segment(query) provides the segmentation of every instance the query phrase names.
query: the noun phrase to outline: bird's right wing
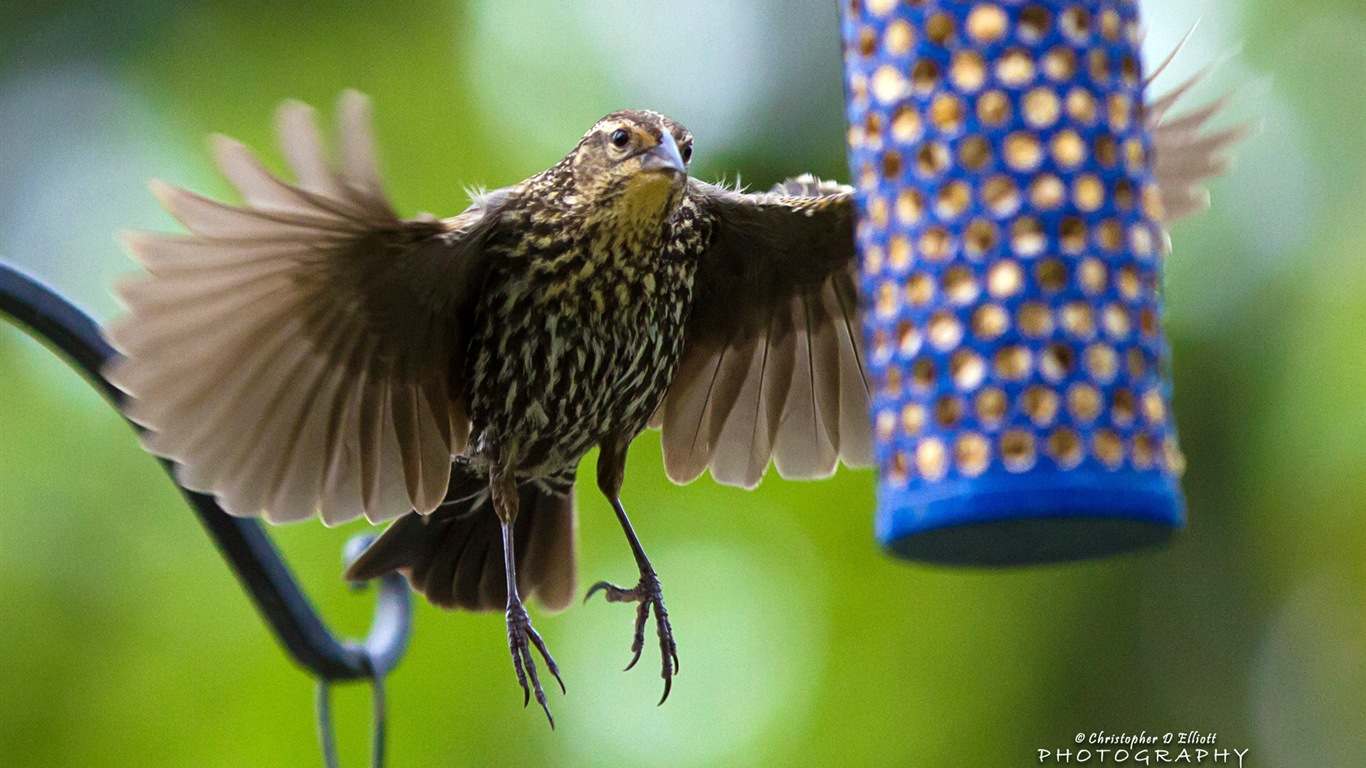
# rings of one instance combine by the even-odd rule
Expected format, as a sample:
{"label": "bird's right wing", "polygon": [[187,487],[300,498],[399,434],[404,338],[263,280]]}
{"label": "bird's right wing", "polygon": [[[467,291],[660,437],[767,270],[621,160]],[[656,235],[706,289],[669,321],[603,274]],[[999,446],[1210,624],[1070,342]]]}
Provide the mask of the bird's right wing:
{"label": "bird's right wing", "polygon": [[462,316],[483,275],[482,242],[496,222],[504,193],[493,193],[453,219],[399,220],[380,186],[366,97],[348,91],[339,107],[340,168],[332,166],[309,107],[287,102],[277,115],[281,145],[298,181],[292,185],[274,177],[238,142],[215,136],[214,150],[221,171],[241,192],[245,204],[235,207],[166,185],[153,186],[164,207],[191,231],[189,235],[132,233],[127,246],[149,273],[120,287],[130,313],[107,331],[111,342],[122,354],[107,373],[130,396],[126,415],[147,429],[143,442],[150,452],[174,460],[183,486],[213,495],[234,516],[263,515],[273,522],[300,520],[318,513],[332,525],[363,515],[374,521],[437,508],[448,487],[452,455],[464,451],[469,429],[461,392]]}

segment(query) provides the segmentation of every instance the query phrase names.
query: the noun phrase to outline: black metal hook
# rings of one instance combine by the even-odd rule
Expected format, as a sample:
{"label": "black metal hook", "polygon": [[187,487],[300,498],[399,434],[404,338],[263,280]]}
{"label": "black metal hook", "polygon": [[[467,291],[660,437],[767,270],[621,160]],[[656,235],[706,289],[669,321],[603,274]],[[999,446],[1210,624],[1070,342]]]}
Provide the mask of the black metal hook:
{"label": "black metal hook", "polygon": [[[410,635],[412,603],[407,581],[395,573],[381,579],[370,633],[363,643],[340,640],[329,630],[306,597],[261,524],[253,519],[234,518],[222,510],[212,497],[185,489],[177,485],[261,614],[291,657],[318,677],[320,730],[328,765],[335,765],[335,752],[331,748],[330,712],[326,702],[328,684],[339,681],[368,679],[375,687],[374,765],[382,763],[384,714],[381,679],[401,661]],[[102,376],[103,365],[117,354],[102,337],[97,324],[77,307],[38,281],[0,260],[0,314],[9,316],[17,325],[64,358],[121,412],[126,396]],[[348,543],[348,559],[358,553],[357,540]],[[160,462],[175,482],[170,462]]]}

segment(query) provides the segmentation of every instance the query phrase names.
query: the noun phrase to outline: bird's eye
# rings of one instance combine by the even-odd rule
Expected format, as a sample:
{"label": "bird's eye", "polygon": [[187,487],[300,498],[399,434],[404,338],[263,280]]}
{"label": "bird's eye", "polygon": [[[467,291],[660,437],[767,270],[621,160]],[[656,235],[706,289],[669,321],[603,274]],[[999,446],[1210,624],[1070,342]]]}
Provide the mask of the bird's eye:
{"label": "bird's eye", "polygon": [[630,133],[624,129],[617,129],[610,135],[610,140],[613,145],[618,148],[623,148],[627,146],[630,141]]}
{"label": "bird's eye", "polygon": [[692,154],[692,145],[690,143],[685,145],[681,149],[681,157],[685,164],[690,161]]}

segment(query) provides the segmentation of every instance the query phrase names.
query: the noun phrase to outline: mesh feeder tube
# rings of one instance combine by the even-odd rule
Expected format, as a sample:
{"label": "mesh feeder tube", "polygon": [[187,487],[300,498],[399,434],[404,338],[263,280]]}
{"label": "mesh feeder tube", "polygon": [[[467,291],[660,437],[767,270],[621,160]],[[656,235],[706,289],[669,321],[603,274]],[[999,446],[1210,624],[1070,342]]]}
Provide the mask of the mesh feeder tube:
{"label": "mesh feeder tube", "polygon": [[1160,194],[1154,181],[1151,132],[1145,123],[1137,3],[1130,0],[1071,2],[984,2],[855,0],[843,9],[851,166],[858,191],[861,286],[866,301],[865,334],[874,389],[871,407],[879,478],[876,536],[891,553],[913,560],[966,565],[1016,565],[1077,560],[1128,551],[1166,541],[1186,521],[1179,479],[1184,464],[1172,422],[1160,291],[1164,245]]}

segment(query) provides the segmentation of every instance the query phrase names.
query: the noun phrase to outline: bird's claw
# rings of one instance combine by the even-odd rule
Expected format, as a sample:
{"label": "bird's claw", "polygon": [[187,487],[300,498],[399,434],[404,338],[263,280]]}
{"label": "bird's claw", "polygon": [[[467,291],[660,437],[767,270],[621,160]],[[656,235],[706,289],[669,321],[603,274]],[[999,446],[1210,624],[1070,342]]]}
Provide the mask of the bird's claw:
{"label": "bird's claw", "polygon": [[566,692],[558,667],[542,639],[532,626],[524,607],[520,603],[509,608],[506,614],[509,646],[518,681],[524,692],[524,707],[529,705],[533,693],[546,715],[553,731],[555,724],[554,719],[548,707],[547,699],[539,679],[537,667],[531,650],[532,646],[539,652],[549,670],[561,687],[562,693]]}
{"label": "bird's claw", "polygon": [[661,676],[664,681],[664,692],[659,704],[663,704],[670,694],[673,677],[679,670],[677,650],[658,578],[652,570],[643,571],[639,582],[634,589],[627,589],[605,581],[598,582],[590,587],[585,596],[584,601],[598,592],[604,592],[607,602],[634,602],[638,604],[631,649],[634,656],[623,671],[628,671],[636,665],[643,652],[645,627],[653,607],[659,639],[662,662]]}

